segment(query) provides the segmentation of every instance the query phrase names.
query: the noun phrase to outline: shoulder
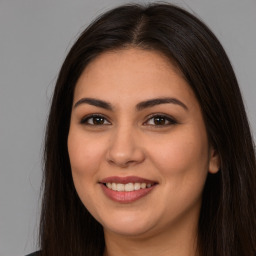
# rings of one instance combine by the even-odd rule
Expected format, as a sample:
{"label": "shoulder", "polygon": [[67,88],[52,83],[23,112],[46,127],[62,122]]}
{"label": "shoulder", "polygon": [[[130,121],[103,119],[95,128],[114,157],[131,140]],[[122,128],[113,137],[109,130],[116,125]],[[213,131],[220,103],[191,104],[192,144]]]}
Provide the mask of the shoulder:
{"label": "shoulder", "polygon": [[35,252],[34,252],[30,254],[26,255],[27,256],[39,256],[39,251]]}

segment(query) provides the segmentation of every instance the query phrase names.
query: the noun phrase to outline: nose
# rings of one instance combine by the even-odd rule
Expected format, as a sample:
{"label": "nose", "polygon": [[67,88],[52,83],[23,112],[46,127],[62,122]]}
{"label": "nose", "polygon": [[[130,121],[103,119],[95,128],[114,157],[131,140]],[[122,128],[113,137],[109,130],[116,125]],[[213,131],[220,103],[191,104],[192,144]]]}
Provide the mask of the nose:
{"label": "nose", "polygon": [[119,128],[111,137],[108,149],[106,156],[107,160],[110,164],[115,165],[119,167],[124,168],[141,163],[145,160],[145,154],[143,148],[142,142],[139,135],[134,131],[133,130],[126,127],[122,128]]}

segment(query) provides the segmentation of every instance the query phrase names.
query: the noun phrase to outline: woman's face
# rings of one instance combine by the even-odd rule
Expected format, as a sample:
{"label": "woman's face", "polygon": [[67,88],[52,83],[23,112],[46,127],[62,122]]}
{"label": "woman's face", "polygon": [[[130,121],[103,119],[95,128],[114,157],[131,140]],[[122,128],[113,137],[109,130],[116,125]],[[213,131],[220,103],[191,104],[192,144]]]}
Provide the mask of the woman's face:
{"label": "woman's face", "polygon": [[218,172],[218,156],[209,145],[205,126],[199,104],[193,92],[190,87],[177,70],[167,59],[157,52],[137,49],[126,49],[113,52],[104,53],[98,57],[87,66],[78,81],[75,89],[68,141],[68,148],[74,184],[81,201],[94,217],[103,225],[105,232],[111,232],[117,234],[138,236],[145,234],[156,234],[160,232],[167,232],[182,226],[196,227],[200,209],[202,192],[208,172]]}

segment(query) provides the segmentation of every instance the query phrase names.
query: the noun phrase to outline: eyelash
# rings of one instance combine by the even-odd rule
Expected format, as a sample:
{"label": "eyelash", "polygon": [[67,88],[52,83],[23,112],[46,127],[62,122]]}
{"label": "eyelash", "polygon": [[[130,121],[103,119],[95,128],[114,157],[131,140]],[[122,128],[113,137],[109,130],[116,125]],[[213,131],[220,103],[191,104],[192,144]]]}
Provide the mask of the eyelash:
{"label": "eyelash", "polygon": [[[154,126],[159,128],[177,124],[177,121],[172,117],[162,114],[154,114],[150,116],[149,116],[145,122],[142,124],[145,125]],[[83,118],[82,119],[80,123],[86,125],[94,126],[111,125],[111,124],[107,119],[107,118],[102,115],[98,114],[92,114],[94,115],[90,115]],[[164,122],[163,124],[159,124],[153,123],[155,124],[149,124],[149,120],[150,121],[156,122],[156,119],[158,119],[157,123],[158,122]],[[97,119],[97,117],[99,119],[101,119],[97,121],[100,121],[104,123],[99,123],[97,124],[93,122],[98,120]]]}
{"label": "eyelash", "polygon": [[[87,116],[86,116],[83,118],[82,119],[80,123],[82,124],[94,126],[102,125],[110,125],[111,123],[103,116],[99,114],[95,114]],[[89,123],[90,118],[92,121],[95,120],[97,119],[95,118],[102,119],[104,122],[104,123],[94,124],[96,123]],[[105,122],[106,120],[107,122],[107,124],[105,124]]]}
{"label": "eyelash", "polygon": [[151,119],[153,122],[157,120],[155,119],[160,119],[157,121],[164,121],[164,124],[155,124],[157,123],[151,124],[147,124],[150,126],[154,126],[159,128],[168,126],[177,124],[177,122],[174,118],[167,115],[161,114],[154,114],[148,117],[147,118],[146,122],[142,123],[144,124],[148,123]]}

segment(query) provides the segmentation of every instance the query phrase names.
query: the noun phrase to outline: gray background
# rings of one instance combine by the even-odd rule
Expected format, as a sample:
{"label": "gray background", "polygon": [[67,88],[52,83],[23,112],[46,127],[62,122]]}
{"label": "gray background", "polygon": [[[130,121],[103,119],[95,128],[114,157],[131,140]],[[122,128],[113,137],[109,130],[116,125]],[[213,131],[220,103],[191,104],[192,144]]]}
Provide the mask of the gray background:
{"label": "gray background", "polygon": [[[42,151],[42,144],[46,118],[52,92],[61,63],[75,39],[85,26],[96,16],[112,7],[129,1],[104,0],[0,0],[0,256],[17,256],[26,254],[36,249],[37,234],[40,208],[41,161]],[[222,43],[230,58],[238,78],[245,102],[254,135],[256,138],[256,117],[255,113],[256,81],[255,71],[256,63],[256,0],[179,0],[169,1],[187,9],[196,14],[205,21],[215,33]]]}

